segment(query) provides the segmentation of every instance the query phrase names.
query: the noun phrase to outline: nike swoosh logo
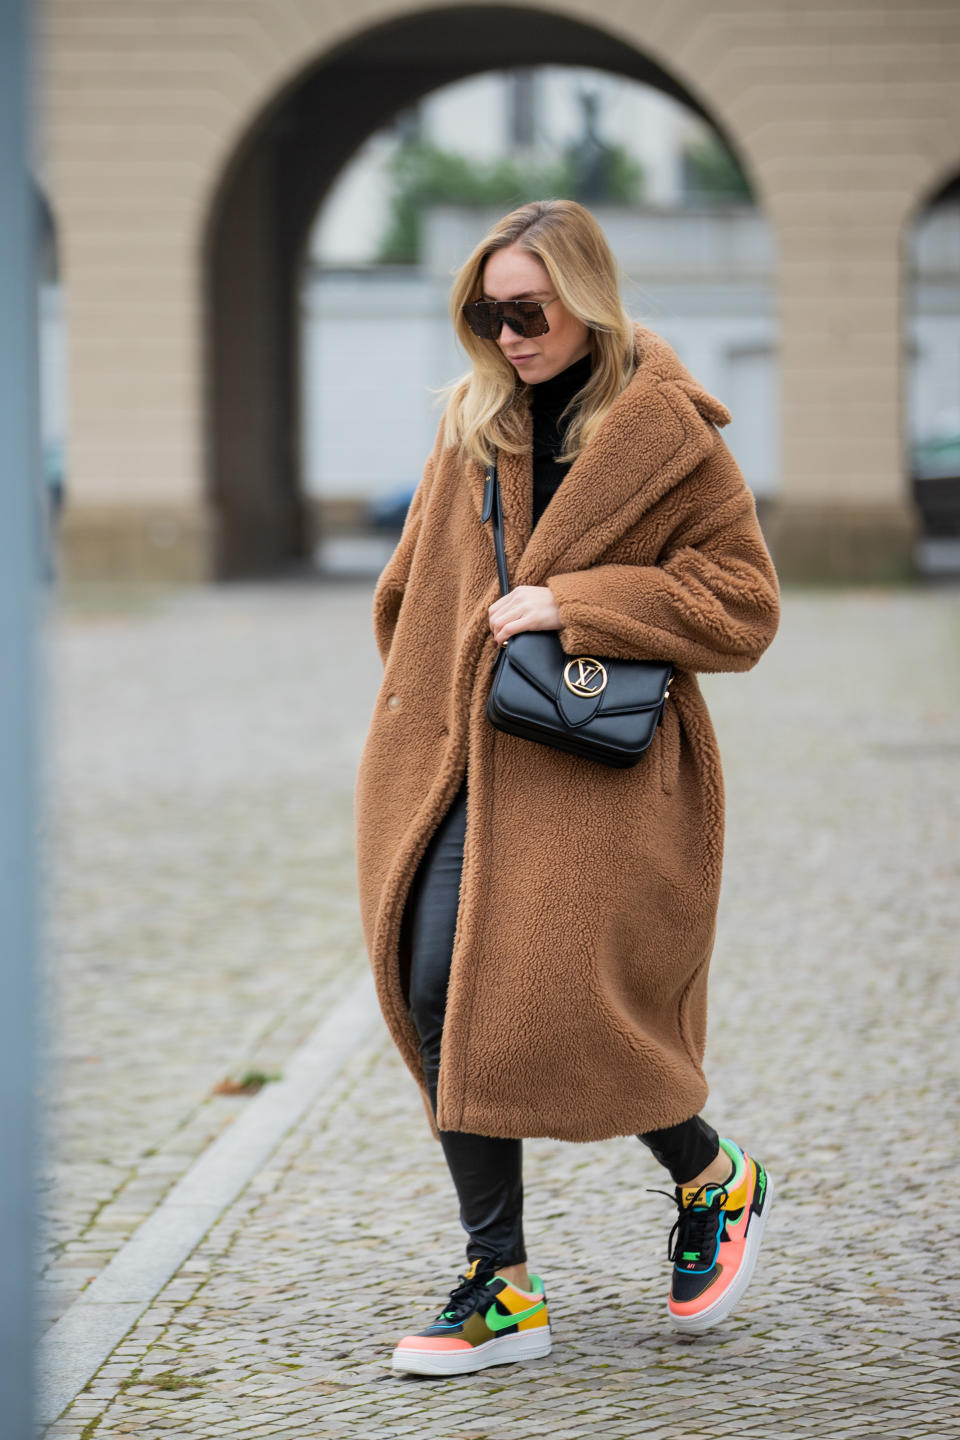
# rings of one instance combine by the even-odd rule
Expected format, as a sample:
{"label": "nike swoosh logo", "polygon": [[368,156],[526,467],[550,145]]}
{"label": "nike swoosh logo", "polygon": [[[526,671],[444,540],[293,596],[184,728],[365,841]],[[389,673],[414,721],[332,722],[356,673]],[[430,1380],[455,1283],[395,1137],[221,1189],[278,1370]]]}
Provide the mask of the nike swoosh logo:
{"label": "nike swoosh logo", "polygon": [[736,1243],[742,1242],[746,1235],[751,1221],[754,1186],[748,1189],[740,1215],[736,1221],[732,1221],[727,1217],[725,1227],[725,1237],[728,1241]]}
{"label": "nike swoosh logo", "polygon": [[508,1315],[503,1315],[497,1310],[495,1305],[490,1306],[484,1317],[485,1322],[490,1330],[496,1332],[510,1327],[527,1318],[534,1316],[545,1308],[545,1301],[541,1301],[529,1309]]}

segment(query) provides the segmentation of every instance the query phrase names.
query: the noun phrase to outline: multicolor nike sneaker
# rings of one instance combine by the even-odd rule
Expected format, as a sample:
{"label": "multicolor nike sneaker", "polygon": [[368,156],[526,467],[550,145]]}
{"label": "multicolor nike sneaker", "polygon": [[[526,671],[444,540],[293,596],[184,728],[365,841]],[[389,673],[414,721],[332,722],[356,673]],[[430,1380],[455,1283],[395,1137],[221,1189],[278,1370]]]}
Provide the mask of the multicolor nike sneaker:
{"label": "multicolor nike sneaker", "polygon": [[532,1291],[521,1290],[497,1274],[490,1260],[474,1260],[451,1293],[448,1303],[435,1322],[422,1331],[402,1338],[393,1353],[392,1368],[397,1371],[427,1375],[451,1375],[469,1373],[486,1367],[545,1356],[551,1351],[551,1337],[543,1283],[538,1276],[530,1276]]}
{"label": "multicolor nike sneaker", "polygon": [[679,1213],[668,1242],[668,1257],[675,1263],[667,1312],[674,1326],[683,1333],[703,1333],[728,1317],[745,1292],[753,1272],[771,1202],[772,1184],[764,1168],[730,1140],[721,1139],[720,1145],[734,1163],[734,1173],[725,1184],[677,1187],[675,1197]]}

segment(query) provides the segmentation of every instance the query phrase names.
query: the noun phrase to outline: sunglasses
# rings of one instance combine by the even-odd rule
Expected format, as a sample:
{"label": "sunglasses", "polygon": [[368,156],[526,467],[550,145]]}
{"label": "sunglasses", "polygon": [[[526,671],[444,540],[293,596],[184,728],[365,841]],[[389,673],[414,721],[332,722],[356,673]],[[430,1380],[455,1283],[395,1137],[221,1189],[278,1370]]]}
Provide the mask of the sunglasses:
{"label": "sunglasses", "polygon": [[497,340],[500,335],[504,323],[518,335],[528,338],[545,334],[550,330],[543,308],[559,297],[553,297],[546,302],[520,301],[495,302],[482,300],[463,305],[462,312],[470,328],[478,337]]}

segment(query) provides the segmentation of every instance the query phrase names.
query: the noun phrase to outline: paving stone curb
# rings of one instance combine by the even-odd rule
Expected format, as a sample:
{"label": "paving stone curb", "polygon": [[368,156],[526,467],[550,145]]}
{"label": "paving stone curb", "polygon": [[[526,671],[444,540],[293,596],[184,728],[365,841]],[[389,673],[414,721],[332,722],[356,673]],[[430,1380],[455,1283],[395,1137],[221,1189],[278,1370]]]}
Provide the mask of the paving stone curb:
{"label": "paving stone curb", "polygon": [[51,1424],[84,1387],[226,1209],[261,1168],[379,1017],[370,977],[365,974],[290,1060],[283,1080],[265,1087],[227,1130],[196,1161],[102,1272],[42,1338],[39,1355],[39,1423]]}

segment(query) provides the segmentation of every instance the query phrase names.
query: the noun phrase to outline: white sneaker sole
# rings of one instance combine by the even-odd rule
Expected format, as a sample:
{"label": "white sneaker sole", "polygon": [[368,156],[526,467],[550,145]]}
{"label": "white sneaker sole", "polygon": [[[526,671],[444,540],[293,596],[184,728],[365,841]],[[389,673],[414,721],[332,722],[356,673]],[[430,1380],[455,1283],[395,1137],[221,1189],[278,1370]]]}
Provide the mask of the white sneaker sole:
{"label": "white sneaker sole", "polygon": [[774,1184],[767,1171],[766,1200],[761,1214],[754,1217],[748,1231],[743,1260],[736,1276],[724,1294],[702,1312],[691,1316],[676,1316],[668,1305],[667,1311],[670,1322],[680,1333],[697,1334],[704,1333],[727,1318],[743,1296],[751,1280],[774,1194]]}
{"label": "white sneaker sole", "polygon": [[551,1328],[547,1325],[534,1330],[496,1338],[469,1350],[421,1350],[398,1347],[392,1354],[392,1369],[397,1372],[427,1375],[453,1375],[469,1373],[496,1365],[539,1358],[551,1353]]}

